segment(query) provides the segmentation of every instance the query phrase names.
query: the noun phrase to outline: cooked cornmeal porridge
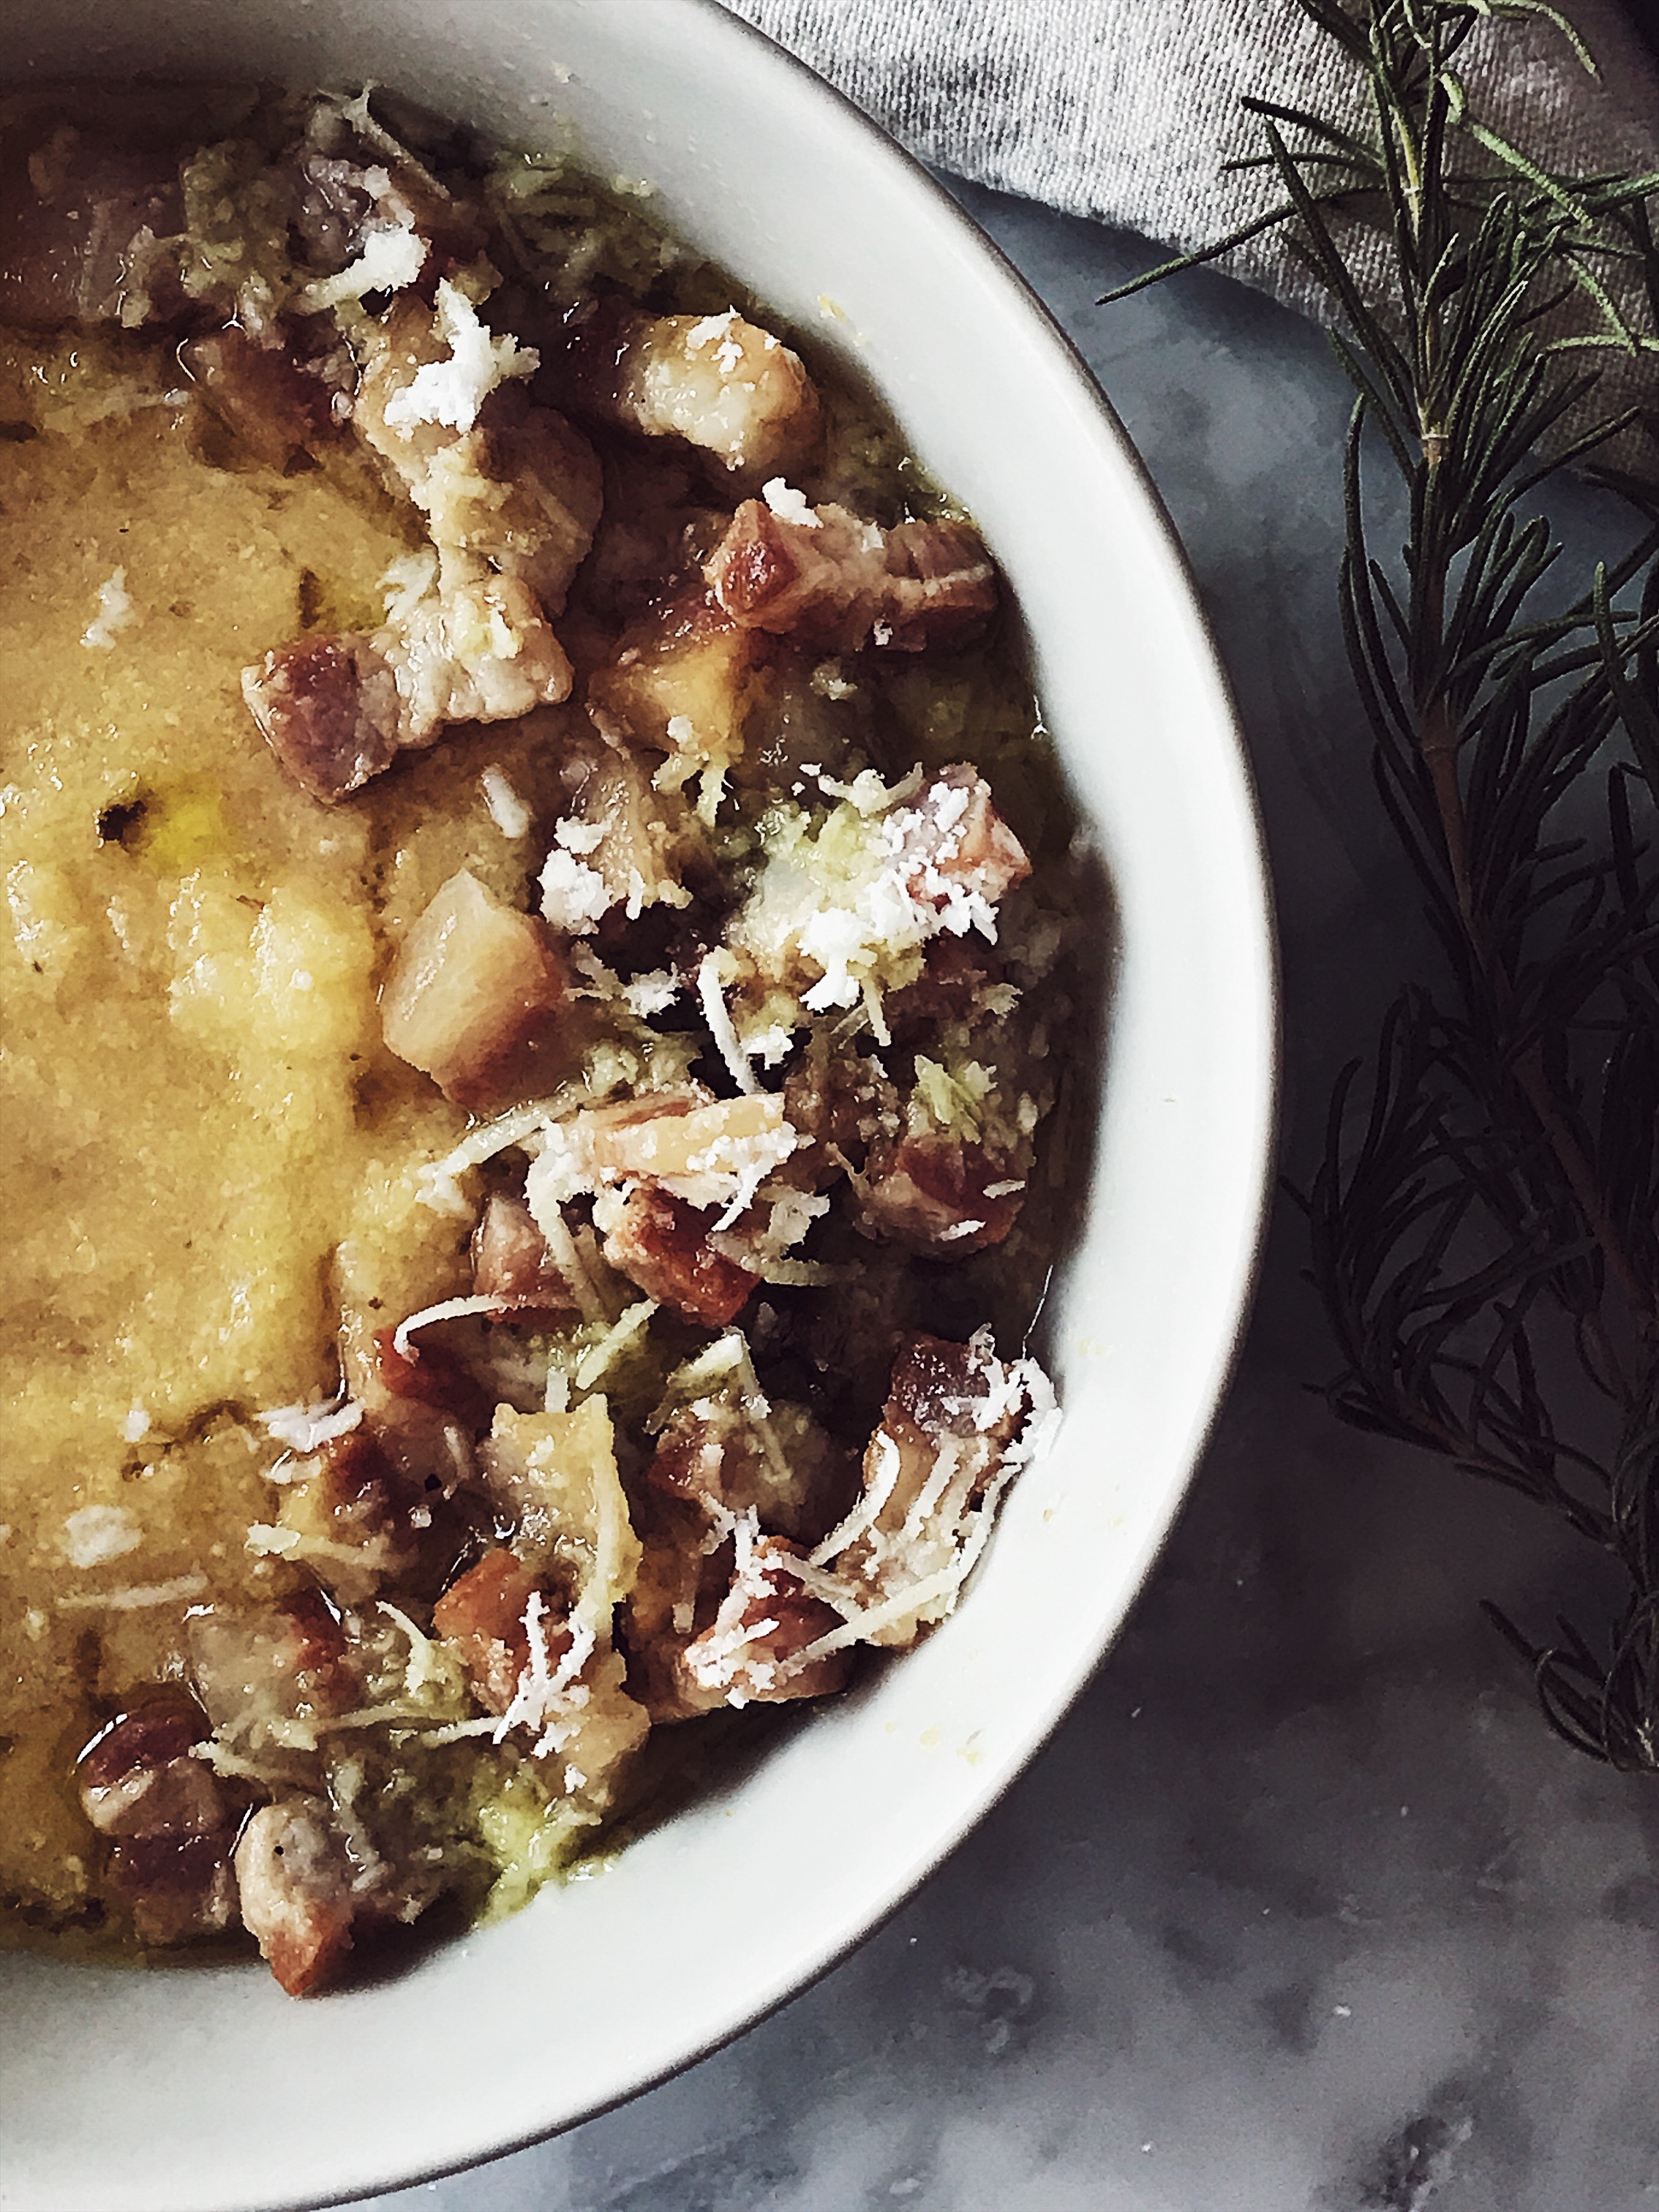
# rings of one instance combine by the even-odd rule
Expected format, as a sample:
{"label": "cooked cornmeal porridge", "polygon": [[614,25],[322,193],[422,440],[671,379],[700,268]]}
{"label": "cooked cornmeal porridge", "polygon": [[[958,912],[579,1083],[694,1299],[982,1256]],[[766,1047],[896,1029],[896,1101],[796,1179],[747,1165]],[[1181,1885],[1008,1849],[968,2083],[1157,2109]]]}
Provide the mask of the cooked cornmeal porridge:
{"label": "cooked cornmeal porridge", "polygon": [[647,198],[599,187],[562,161],[500,155],[380,100],[78,90],[14,97],[0,112],[0,1115],[3,1115],[5,1432],[0,1462],[0,1926],[13,1935],[155,1953],[246,1933],[295,1994],[325,1988],[442,1898],[467,1913],[510,1911],[640,1801],[653,1729],[839,1690],[867,1646],[904,1646],[953,1607],[1008,1482],[1047,1432],[1053,1399],[1020,1345],[1054,1239],[1051,1033],[1065,1020],[1070,831],[986,550],[859,393],[810,366],[724,278],[651,223]]}

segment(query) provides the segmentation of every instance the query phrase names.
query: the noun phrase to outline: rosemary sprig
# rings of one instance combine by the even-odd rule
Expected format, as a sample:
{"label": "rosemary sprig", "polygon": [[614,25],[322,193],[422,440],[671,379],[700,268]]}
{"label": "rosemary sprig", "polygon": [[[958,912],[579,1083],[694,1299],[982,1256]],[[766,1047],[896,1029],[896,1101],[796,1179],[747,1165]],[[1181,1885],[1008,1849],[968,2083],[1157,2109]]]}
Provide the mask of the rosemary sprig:
{"label": "rosemary sprig", "polygon": [[[1539,0],[1299,0],[1364,87],[1367,121],[1352,129],[1273,102],[1251,101],[1278,201],[1214,246],[1147,272],[1123,293],[1274,231],[1328,300],[1334,348],[1357,392],[1343,466],[1347,537],[1338,592],[1348,657],[1374,742],[1375,787],[1419,882],[1437,963],[1392,1006],[1369,1070],[1348,1068],[1335,1085],[1324,1158],[1306,1196],[1313,1270],[1343,1362],[1326,1395],[1343,1419],[1431,1450],[1547,1506],[1621,1569],[1625,1590],[1599,1644],[1565,1622],[1544,1643],[1498,1620],[1534,1672],[1545,1714],[1571,1743],[1621,1766],[1659,1766],[1659,494],[1605,459],[1640,410],[1606,401],[1607,365],[1659,353],[1659,267],[1648,215],[1659,176],[1555,175],[1478,114],[1458,64],[1476,26],[1546,21],[1593,68],[1567,21]],[[1623,495],[1633,542],[1571,595],[1538,493],[1570,461]],[[1383,457],[1404,483],[1409,523],[1397,558],[1380,557],[1368,530],[1370,471]]]}

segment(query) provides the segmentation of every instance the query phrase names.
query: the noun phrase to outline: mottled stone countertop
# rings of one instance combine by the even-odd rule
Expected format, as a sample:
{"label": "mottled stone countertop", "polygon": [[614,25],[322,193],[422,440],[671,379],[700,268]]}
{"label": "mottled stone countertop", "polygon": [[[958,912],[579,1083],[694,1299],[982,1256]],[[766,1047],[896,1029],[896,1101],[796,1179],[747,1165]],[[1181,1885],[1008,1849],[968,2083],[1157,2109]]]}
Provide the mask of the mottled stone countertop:
{"label": "mottled stone countertop", "polygon": [[[1562,1577],[1562,1539],[1525,1504],[1337,1426],[1310,1391],[1333,1358],[1301,1269],[1298,1219],[1281,1204],[1242,1370],[1173,1540],[1113,1655],[1038,1762],[930,1884],[847,1963],[736,2045],[616,2112],[489,2167],[375,2201],[391,2212],[1634,2212],[1659,2202],[1659,1790],[1592,1766],[1550,1737],[1477,1604],[1488,1595],[1534,1624],[1547,1622]],[[1367,1041],[1411,900],[1372,797],[1333,611],[1345,386],[1312,328],[1222,278],[1200,274],[1108,311],[1095,296],[1148,260],[1145,245],[986,191],[966,202],[1042,292],[1087,356],[1145,457],[1187,545],[1243,713],[1275,863],[1285,969],[1285,1168],[1306,1171],[1334,1067]],[[1593,518],[1582,498],[1562,518],[1584,543]]]}

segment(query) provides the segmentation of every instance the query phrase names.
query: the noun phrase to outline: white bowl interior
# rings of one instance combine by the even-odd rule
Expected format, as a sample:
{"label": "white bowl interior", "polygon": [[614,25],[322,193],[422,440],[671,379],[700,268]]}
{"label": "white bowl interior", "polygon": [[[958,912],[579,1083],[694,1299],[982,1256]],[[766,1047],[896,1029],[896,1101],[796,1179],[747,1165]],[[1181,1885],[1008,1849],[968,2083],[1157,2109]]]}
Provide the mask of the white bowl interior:
{"label": "white bowl interior", "polygon": [[1121,931],[1099,1146],[1084,1233],[1047,1314],[1047,1348],[1067,1416],[1054,1455],[1024,1475],[961,1612],[900,1665],[793,1734],[741,1784],[645,1836],[602,1875],[544,1894],[518,1920],[445,1948],[401,1981],[295,2005],[257,1968],[140,1973],[0,1956],[0,2207],[30,2212],[224,2212],[364,2194],[556,2128],[622,2097],[723,2039],[823,1968],[905,1893],[981,1814],[1059,1717],[1122,1620],[1179,1501],[1225,1375],[1253,1261],[1269,1143],[1273,1072],[1273,958],[1260,847],[1231,712],[1176,549],[1126,441],[1082,370],[1018,281],[929,181],[828,91],[705,0],[357,0],[343,9],[281,0],[82,0],[47,9],[0,0],[0,75],[252,76],[306,85],[379,80],[520,143],[547,143],[568,118],[595,168],[653,182],[659,210],[787,315],[857,353],[932,469],[976,514],[1028,613],[1048,716],[1111,878]]}

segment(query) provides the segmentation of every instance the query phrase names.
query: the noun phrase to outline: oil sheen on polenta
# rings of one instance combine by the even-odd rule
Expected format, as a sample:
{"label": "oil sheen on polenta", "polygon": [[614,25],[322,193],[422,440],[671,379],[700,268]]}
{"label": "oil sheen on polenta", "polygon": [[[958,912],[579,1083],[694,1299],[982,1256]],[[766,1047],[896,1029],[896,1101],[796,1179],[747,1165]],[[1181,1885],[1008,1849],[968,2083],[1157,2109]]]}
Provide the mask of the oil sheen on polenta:
{"label": "oil sheen on polenta", "polygon": [[[235,1539],[270,1510],[264,1473],[279,1453],[252,1419],[259,1408],[327,1395],[338,1380],[337,1317],[367,1327],[460,1287],[463,1242],[452,1222],[415,1202],[410,1161],[443,1149],[463,1117],[381,1045],[376,999],[384,928],[403,927],[459,861],[512,896],[523,870],[483,805],[475,749],[464,740],[349,811],[323,814],[249,738],[237,672],[271,640],[375,607],[377,579],[408,544],[407,524],[361,467],[282,476],[251,465],[204,467],[169,385],[171,354],[139,339],[63,341],[0,332],[0,431],[7,453],[0,507],[0,867],[7,902],[0,951],[0,1158],[9,1261],[0,1293],[8,1419],[0,1469],[0,1893],[26,1925],[72,1931],[92,1887],[71,1769],[100,1695],[179,1671],[180,1597],[224,1600],[259,1589],[272,1571]],[[533,790],[532,732],[490,732],[486,754]]]}

